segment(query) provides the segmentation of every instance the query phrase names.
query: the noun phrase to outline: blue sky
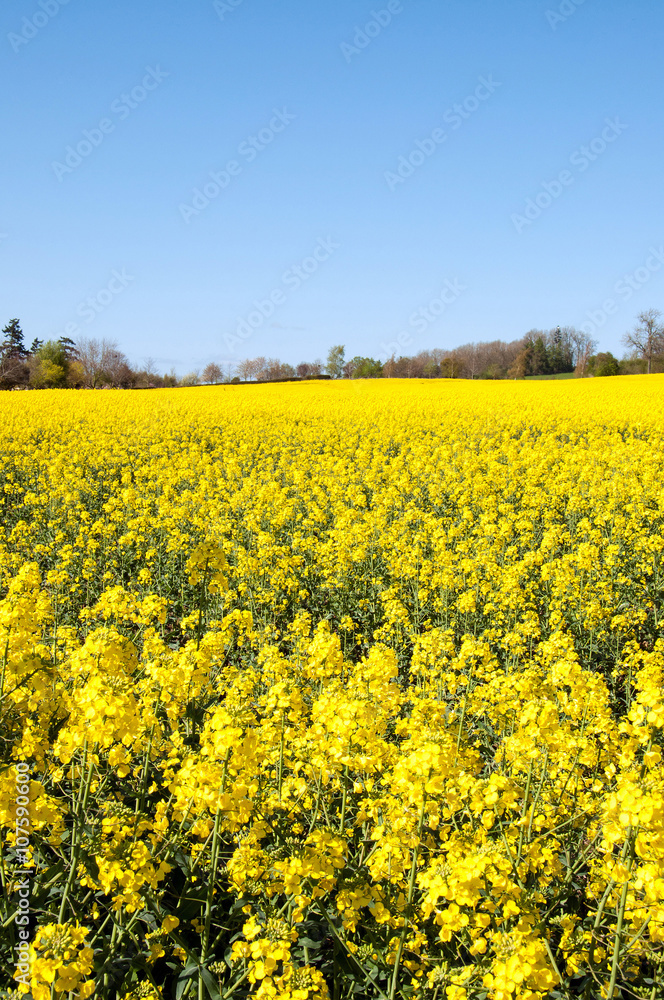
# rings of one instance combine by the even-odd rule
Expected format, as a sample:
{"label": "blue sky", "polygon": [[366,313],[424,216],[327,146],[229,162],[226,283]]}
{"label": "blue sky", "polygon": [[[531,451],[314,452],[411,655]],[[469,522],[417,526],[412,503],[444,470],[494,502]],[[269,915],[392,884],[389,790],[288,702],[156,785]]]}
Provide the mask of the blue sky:
{"label": "blue sky", "polygon": [[115,339],[134,363],[153,357],[159,369],[185,372],[208,363],[265,355],[294,363],[325,356],[331,343],[345,343],[347,356],[409,353],[476,340],[513,339],[533,328],[583,324],[604,348],[622,354],[620,339],[642,309],[664,307],[664,231],[661,194],[662,130],[661,66],[664,8],[651,0],[387,0],[370,1],[166,0],[156,4],[140,0],[6,0],[0,11],[1,126],[6,148],[0,164],[0,320],[19,316],[28,341],[64,335]]}

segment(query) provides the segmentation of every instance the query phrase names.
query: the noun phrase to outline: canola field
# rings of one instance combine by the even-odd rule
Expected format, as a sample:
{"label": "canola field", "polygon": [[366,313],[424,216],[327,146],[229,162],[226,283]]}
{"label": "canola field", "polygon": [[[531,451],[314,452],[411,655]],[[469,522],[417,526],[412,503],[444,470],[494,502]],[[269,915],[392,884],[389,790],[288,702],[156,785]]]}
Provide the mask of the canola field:
{"label": "canola field", "polygon": [[559,382],[372,381],[123,392],[54,391],[0,394],[0,790],[1,864],[0,997],[329,1000],[538,1000],[580,997],[656,1000],[664,995],[664,642],[662,624],[664,524],[664,375]]}

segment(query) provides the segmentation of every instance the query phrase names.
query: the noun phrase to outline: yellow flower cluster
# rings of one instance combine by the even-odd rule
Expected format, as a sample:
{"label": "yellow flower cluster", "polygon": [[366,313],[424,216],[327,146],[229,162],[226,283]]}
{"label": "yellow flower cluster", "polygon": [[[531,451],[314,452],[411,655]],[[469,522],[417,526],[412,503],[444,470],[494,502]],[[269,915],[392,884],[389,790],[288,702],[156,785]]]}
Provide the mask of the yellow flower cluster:
{"label": "yellow flower cluster", "polygon": [[[664,993],[664,566],[664,376],[546,383],[365,382],[183,389],[154,392],[4,394],[0,400],[0,818],[4,899],[1,986],[48,1000],[61,996],[336,1000],[353,995],[384,1000],[569,1000],[576,996],[655,1000]],[[17,764],[25,794],[17,805]]]}
{"label": "yellow flower cluster", "polygon": [[[85,979],[92,971],[93,950],[84,942],[89,930],[74,924],[47,924],[39,929],[35,937],[31,958],[31,993],[35,1000],[51,1000],[51,985],[56,994],[70,994],[82,1000],[93,995],[95,988],[94,979]],[[29,992],[27,987],[18,987],[21,992]]]}

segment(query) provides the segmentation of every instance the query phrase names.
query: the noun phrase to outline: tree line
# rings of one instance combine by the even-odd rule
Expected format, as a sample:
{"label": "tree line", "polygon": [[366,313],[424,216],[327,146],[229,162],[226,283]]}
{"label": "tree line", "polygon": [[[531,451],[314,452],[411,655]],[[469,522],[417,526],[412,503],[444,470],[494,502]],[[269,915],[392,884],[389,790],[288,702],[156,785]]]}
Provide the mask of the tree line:
{"label": "tree line", "polygon": [[622,338],[627,351],[620,361],[610,352],[597,352],[597,342],[576,327],[559,327],[547,331],[532,329],[524,337],[508,342],[499,340],[465,344],[455,348],[424,350],[413,356],[391,357],[384,361],[358,355],[346,361],[345,345],[332,345],[325,362],[319,359],[294,366],[274,358],[259,357],[225,365],[211,363],[180,378],[175,373],[159,374],[149,358],[141,369],[132,366],[115,341],[82,339],[76,343],[67,337],[45,341],[35,339],[27,349],[19,320],[11,319],[2,332],[4,338],[0,344],[0,388],[145,388],[225,383],[278,381],[325,378],[424,378],[517,379],[570,374],[579,377],[664,372],[664,328],[659,310],[650,309],[639,314],[634,329]]}
{"label": "tree line", "polygon": [[106,340],[82,339],[76,342],[67,337],[44,341],[35,338],[29,348],[25,346],[24,335],[18,319],[13,319],[1,330],[4,338],[0,344],[0,389],[27,388],[141,388],[178,385],[176,374],[160,375],[150,360],[140,369],[131,366],[128,359],[115,342]]}

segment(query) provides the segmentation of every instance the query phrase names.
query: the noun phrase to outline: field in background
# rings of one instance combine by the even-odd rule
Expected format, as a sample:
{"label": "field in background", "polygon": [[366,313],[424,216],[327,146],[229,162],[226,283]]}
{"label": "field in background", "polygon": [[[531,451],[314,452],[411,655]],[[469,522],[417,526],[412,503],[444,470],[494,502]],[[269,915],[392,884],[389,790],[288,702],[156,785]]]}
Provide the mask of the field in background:
{"label": "field in background", "polygon": [[147,393],[49,391],[0,395],[1,600],[0,805],[3,896],[0,989],[30,988],[35,1000],[57,997],[333,997],[529,1000],[601,996],[655,1000],[664,991],[664,785],[661,756],[663,721],[664,375],[556,383],[386,380],[160,390]]}

